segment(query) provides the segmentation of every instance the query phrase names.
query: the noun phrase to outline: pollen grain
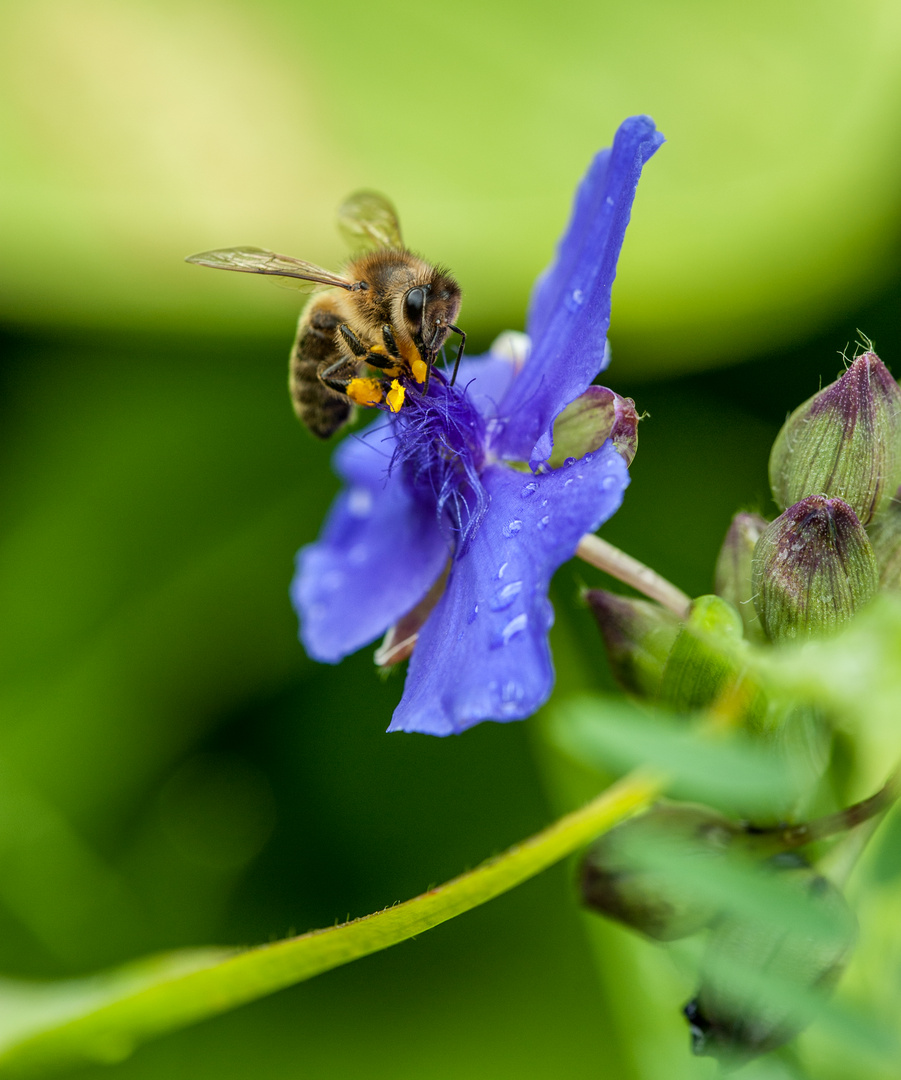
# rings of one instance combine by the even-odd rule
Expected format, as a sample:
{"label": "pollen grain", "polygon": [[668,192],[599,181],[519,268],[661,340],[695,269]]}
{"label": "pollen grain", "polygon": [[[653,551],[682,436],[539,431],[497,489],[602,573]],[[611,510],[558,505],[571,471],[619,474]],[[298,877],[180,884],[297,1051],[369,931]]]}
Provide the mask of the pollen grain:
{"label": "pollen grain", "polygon": [[401,386],[398,380],[394,379],[391,384],[391,388],[386,396],[386,401],[391,412],[396,413],[400,411],[405,399],[405,388]]}

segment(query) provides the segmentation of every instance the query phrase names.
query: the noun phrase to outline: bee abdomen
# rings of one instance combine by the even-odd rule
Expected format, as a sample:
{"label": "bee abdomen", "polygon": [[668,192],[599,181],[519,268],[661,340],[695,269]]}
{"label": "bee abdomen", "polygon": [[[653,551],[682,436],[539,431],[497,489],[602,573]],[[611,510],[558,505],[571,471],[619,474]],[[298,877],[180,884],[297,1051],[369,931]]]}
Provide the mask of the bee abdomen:
{"label": "bee abdomen", "polygon": [[319,379],[320,372],[340,358],[341,354],[336,343],[336,329],[342,320],[336,313],[313,304],[300,322],[290,361],[289,388],[295,413],[314,435],[322,439],[327,439],[349,420],[352,404],[347,398],[327,388]]}

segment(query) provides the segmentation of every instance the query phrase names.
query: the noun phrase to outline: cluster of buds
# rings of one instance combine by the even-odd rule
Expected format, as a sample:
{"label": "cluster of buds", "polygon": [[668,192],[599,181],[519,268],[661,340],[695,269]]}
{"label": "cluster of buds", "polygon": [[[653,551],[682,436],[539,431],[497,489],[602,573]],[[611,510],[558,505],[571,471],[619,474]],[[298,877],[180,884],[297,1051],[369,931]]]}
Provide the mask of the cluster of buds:
{"label": "cluster of buds", "polygon": [[[769,459],[772,496],[782,513],[772,522],[753,512],[734,516],[717,561],[714,593],[736,613],[745,639],[755,643],[782,643],[826,636],[839,628],[882,588],[901,588],[901,389],[874,351],[859,354],[837,381],[816,394],[791,414],[776,439]],[[682,635],[684,623],[657,605],[594,590],[585,594],[602,632],[615,676],[628,691],[640,697],[701,707],[709,703],[712,691],[700,695],[709,699],[678,703],[668,700],[665,671],[673,666],[671,651]],[[736,616],[719,615],[723,624]]]}
{"label": "cluster of buds", "polygon": [[774,443],[770,459],[770,481],[774,499],[784,513],[762,528],[756,542],[751,545],[747,524],[734,520],[721,556],[723,593],[747,611],[748,621],[759,620],[759,633],[774,643],[825,636],[849,620],[884,585],[901,585],[901,508],[894,498],[901,483],[901,390],[877,355],[870,350],[857,357],[838,380],[809,399],[790,415]]}
{"label": "cluster of buds", "polygon": [[[709,709],[752,732],[826,731],[822,718],[799,706],[770,698],[748,662],[752,647],[771,648],[825,637],[839,631],[880,589],[901,589],[901,389],[877,355],[869,350],[857,356],[840,377],[789,415],[772,448],[769,473],[773,497],[780,512],[772,522],[755,513],[735,514],[720,552],[715,573],[715,595],[698,598],[681,617],[654,603],[592,589],[585,595],[603,636],[613,674],[630,695],[686,714]],[[854,919],[838,889],[799,856],[755,847],[753,837],[772,823],[758,822],[750,828],[697,805],[661,804],[605,835],[586,854],[581,871],[582,896],[588,906],[655,939],[667,942],[705,929],[709,932],[698,995],[685,1009],[695,1052],[734,1060],[765,1052],[792,1038],[807,1023],[811,993],[829,988],[836,980],[855,941]],[[816,924],[831,921],[832,932],[813,941],[799,920],[761,922],[745,912],[725,910],[705,887],[705,874],[735,855],[783,882]],[[792,820],[791,808],[778,807],[774,820]]]}
{"label": "cluster of buds", "polygon": [[[818,998],[835,984],[845,967],[857,935],[856,921],[840,890],[793,851],[776,851],[778,830],[768,835],[734,822],[711,808],[693,804],[662,802],[606,833],[587,850],[580,867],[581,898],[587,907],[658,941],[668,942],[710,930],[701,962],[699,990],[683,1011],[689,1023],[693,1053],[718,1058],[733,1065],[780,1046],[796,1035],[815,1014]],[[763,880],[766,904],[731,904],[716,868],[731,858],[733,866]]]}

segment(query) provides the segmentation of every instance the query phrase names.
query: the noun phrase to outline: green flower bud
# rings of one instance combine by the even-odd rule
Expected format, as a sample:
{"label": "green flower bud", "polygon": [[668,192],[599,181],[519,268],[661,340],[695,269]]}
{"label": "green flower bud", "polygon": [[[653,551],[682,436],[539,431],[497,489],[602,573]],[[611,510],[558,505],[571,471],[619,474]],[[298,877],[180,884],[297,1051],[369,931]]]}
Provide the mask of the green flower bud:
{"label": "green flower bud", "polygon": [[785,916],[781,918],[776,911],[755,920],[731,915],[713,927],[701,966],[701,986],[695,998],[683,1009],[691,1030],[693,1052],[698,1055],[713,1056],[734,1064],[771,1050],[790,1040],[814,1018],[818,999],[835,984],[844,969],[856,938],[856,919],[836,886],[795,856],[783,855],[770,861],[787,887]]}
{"label": "green flower bud", "polygon": [[901,589],[901,489],[899,489],[880,515],[867,529],[869,539],[875,555],[879,569],[881,588]]}
{"label": "green flower bud", "polygon": [[701,596],[693,601],[689,617],[669,654],[661,683],[659,697],[661,701],[681,711],[703,708],[713,703],[739,676],[746,666],[738,651],[744,635],[741,618],[731,604],[715,595]]}
{"label": "green flower bud", "polygon": [[580,885],[583,902],[591,909],[663,942],[691,935],[706,926],[718,915],[718,907],[704,892],[704,868],[707,860],[721,857],[740,829],[717,812],[699,805],[661,802],[642,814],[623,822],[597,840],[586,853],[581,864]]}
{"label": "green flower bud", "polygon": [[776,439],[770,456],[770,480],[775,502],[784,509],[810,495],[819,494],[841,498],[851,506],[861,523],[867,525],[901,485],[901,390],[877,355],[868,351],[855,359],[841,378],[809,399],[791,414]]}
{"label": "green flower bud", "polygon": [[603,590],[589,590],[584,594],[597,622],[605,643],[612,672],[624,689],[640,697],[655,697],[658,691],[667,657],[678,634],[681,624],[675,615],[655,603],[619,596]]}
{"label": "green flower bud", "polygon": [[747,639],[754,641],[763,641],[766,637],[753,604],[752,559],[755,546],[768,521],[761,516],[753,513],[738,513],[733,518],[718,557],[715,573],[715,593],[730,603],[740,614]]}
{"label": "green flower bud", "polygon": [[841,499],[815,495],[804,499],[791,507],[767,527],[758,541],[753,558],[754,603],[768,637],[774,642],[823,636],[837,629],[876,593],[878,582],[878,570],[874,553],[864,530],[851,507]]}
{"label": "green flower bud", "polygon": [[587,391],[570,403],[556,419],[553,430],[553,450],[548,462],[551,468],[559,468],[569,458],[581,458],[584,454],[596,451],[609,437],[627,464],[631,464],[637,450],[639,418],[632,399],[622,397],[605,387],[591,386]]}

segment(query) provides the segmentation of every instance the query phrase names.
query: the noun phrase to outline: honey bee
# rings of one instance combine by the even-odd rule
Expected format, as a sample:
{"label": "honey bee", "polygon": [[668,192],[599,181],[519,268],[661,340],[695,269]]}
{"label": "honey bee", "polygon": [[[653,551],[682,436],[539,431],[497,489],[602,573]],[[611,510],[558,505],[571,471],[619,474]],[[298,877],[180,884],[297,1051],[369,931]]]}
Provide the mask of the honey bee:
{"label": "honey bee", "polygon": [[[302,289],[317,292],[300,317],[289,363],[289,388],[295,414],[318,438],[327,439],[350,420],[354,405],[369,406],[384,404],[394,413],[403,406],[408,385],[419,385],[425,393],[438,352],[452,332],[460,337],[451,381],[453,385],[465,344],[465,334],[454,323],[461,305],[461,289],[450,273],[419,258],[404,247],[396,211],[384,195],[363,191],[350,196],[339,209],[339,227],[357,253],[338,274],[311,263],[255,247],[221,249],[189,256],[185,261],[219,269],[278,276]],[[364,367],[374,369],[375,375],[364,375]]]}

